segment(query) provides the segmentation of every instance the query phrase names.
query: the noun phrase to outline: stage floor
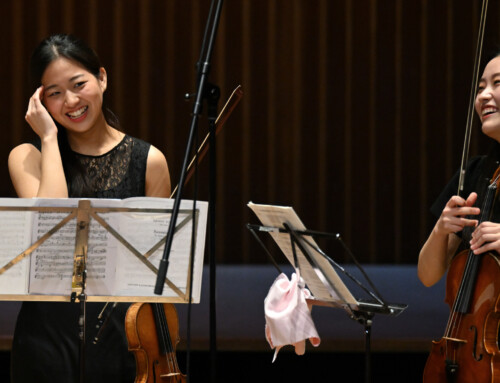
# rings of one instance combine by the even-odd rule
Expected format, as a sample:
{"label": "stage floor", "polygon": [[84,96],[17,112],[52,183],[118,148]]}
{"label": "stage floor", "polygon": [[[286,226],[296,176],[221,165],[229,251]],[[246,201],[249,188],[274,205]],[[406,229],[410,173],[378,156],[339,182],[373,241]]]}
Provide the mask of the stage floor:
{"label": "stage floor", "polygon": [[[342,383],[347,382],[361,383],[365,382],[365,357],[363,353],[310,352],[301,357],[289,352],[281,352],[275,363],[271,363],[272,357],[269,352],[250,352],[229,351],[217,353],[216,378],[217,383],[251,383],[260,382],[264,383],[287,382],[291,383],[300,382],[317,383],[338,382]],[[420,353],[373,353],[371,359],[371,383],[421,383],[423,369],[428,354]],[[210,383],[210,354],[205,351],[193,351],[191,355],[191,376],[190,383]],[[9,382],[9,352],[0,352],[0,382],[5,383]],[[182,372],[186,372],[185,362],[186,356],[185,352],[177,351],[178,362]]]}

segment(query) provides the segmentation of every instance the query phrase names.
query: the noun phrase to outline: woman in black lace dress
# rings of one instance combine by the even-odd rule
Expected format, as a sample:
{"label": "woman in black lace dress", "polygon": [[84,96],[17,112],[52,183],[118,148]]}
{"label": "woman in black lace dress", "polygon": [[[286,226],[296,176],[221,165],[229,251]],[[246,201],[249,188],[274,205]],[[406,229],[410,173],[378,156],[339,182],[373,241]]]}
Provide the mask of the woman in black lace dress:
{"label": "woman in black lace dress", "polygon": [[[170,193],[169,171],[165,157],[158,149],[117,129],[116,119],[103,106],[103,99],[107,84],[107,75],[96,54],[81,41],[69,35],[54,35],[43,41],[34,52],[31,61],[32,74],[38,87],[30,99],[26,119],[39,138],[36,142],[19,145],[10,152],[9,169],[12,182],[19,197],[64,198],[71,197],[124,198],[136,196],[168,197]],[[12,350],[12,382],[77,382],[79,378],[78,304],[24,302],[17,321]],[[135,364],[133,355],[128,352],[124,328],[125,304],[120,304],[114,309],[98,343],[92,344],[97,317],[103,306],[99,303],[87,303],[86,321],[87,335],[86,343],[85,376],[87,382],[133,382],[135,377]]]}

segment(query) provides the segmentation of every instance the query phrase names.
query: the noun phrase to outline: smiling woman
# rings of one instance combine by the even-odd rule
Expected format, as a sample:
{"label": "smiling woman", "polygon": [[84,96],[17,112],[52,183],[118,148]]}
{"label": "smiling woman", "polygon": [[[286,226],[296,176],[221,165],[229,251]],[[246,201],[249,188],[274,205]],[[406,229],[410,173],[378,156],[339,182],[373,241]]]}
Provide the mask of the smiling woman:
{"label": "smiling woman", "polygon": [[[107,76],[95,53],[82,42],[74,37],[66,35],[54,35],[43,41],[32,55],[31,68],[37,87],[29,101],[26,119],[39,139],[32,143],[24,143],[14,148],[9,155],[9,170],[14,187],[19,197],[63,198],[68,197],[122,198],[141,196],[168,197],[170,193],[169,171],[165,157],[158,149],[139,139],[128,136],[118,129],[118,125],[102,105],[107,85]],[[67,382],[78,381],[79,371],[78,305],[63,303],[24,302],[17,320],[12,349],[12,382]],[[96,346],[92,342],[96,333],[87,330],[86,337],[85,379],[92,382],[132,382],[135,377],[135,364],[133,356],[128,351],[124,329],[124,321],[127,305],[123,304],[117,306],[109,317],[105,331],[100,334],[101,341]],[[95,330],[102,303],[86,303],[86,328]]]}
{"label": "smiling woman", "polygon": [[451,260],[463,238],[462,232],[467,226],[474,229],[470,239],[470,248],[476,254],[482,254],[489,251],[500,253],[500,207],[498,202],[490,220],[486,220],[479,225],[476,218],[480,213],[481,201],[485,193],[485,179],[490,179],[498,165],[500,157],[500,53],[487,62],[480,80],[475,101],[475,109],[482,123],[482,132],[494,140],[492,149],[488,156],[483,156],[472,158],[467,166],[467,176],[464,191],[465,198],[455,195],[458,188],[458,172],[443,191],[430,210],[439,218],[420,253],[418,265],[419,276],[423,283],[429,286],[435,284],[445,273]]}
{"label": "smiling woman", "polygon": [[471,159],[467,165],[463,196],[457,195],[460,171],[449,182],[430,210],[439,218],[420,252],[418,264],[418,276],[425,285],[432,286],[447,272],[446,300],[450,305],[451,310],[446,332],[442,339],[434,344],[424,371],[424,382],[445,381],[453,377],[453,381],[495,381],[494,372],[498,365],[493,356],[499,353],[497,303],[500,292],[500,212],[499,194],[497,193],[500,158],[500,55],[488,60],[479,83],[474,106],[482,124],[482,132],[493,140],[493,148],[488,155]]}

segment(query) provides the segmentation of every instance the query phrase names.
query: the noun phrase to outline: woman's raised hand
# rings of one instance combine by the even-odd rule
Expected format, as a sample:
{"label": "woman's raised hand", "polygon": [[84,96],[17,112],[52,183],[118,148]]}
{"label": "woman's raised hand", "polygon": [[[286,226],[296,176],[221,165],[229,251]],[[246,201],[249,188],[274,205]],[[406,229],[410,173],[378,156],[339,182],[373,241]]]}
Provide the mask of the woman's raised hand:
{"label": "woman's raised hand", "polygon": [[43,92],[43,86],[40,86],[34,93],[30,99],[27,112],[25,118],[26,120],[37,135],[42,139],[53,134],[57,135],[57,128],[52,118],[42,102]]}

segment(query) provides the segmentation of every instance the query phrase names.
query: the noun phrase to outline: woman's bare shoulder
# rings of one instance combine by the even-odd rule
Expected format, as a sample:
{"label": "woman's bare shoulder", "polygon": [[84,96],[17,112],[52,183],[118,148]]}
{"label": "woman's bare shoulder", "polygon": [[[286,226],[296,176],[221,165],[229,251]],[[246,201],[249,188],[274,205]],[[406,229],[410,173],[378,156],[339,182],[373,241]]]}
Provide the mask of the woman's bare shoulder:
{"label": "woman's bare shoulder", "polygon": [[11,180],[19,197],[31,197],[35,195],[40,181],[41,167],[41,153],[34,145],[25,143],[17,146],[11,150],[8,159],[8,167]]}
{"label": "woman's bare shoulder", "polygon": [[146,174],[146,195],[150,196],[167,197],[170,195],[171,188],[169,171],[166,159],[163,153],[151,144],[148,155]]}
{"label": "woman's bare shoulder", "polygon": [[15,163],[19,164],[19,161],[28,160],[39,160],[41,155],[40,151],[32,144],[28,143],[24,143],[15,147],[10,151],[9,156],[9,164],[12,162],[14,165]]}

